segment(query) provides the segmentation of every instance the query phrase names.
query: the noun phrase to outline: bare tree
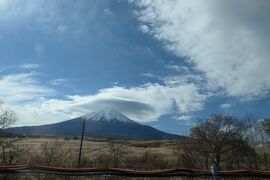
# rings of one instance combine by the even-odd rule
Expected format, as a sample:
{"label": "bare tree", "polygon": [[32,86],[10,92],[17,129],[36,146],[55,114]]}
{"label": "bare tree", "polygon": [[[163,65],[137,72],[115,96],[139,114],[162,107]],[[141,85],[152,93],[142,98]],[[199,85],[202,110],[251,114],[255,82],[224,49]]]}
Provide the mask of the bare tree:
{"label": "bare tree", "polygon": [[4,104],[1,100],[0,102],[0,128],[1,134],[3,133],[3,129],[7,128],[14,124],[16,121],[17,120],[16,115],[14,111],[4,106]]}
{"label": "bare tree", "polygon": [[263,129],[265,132],[266,133],[270,135],[270,118],[267,118],[263,120],[262,123]]}
{"label": "bare tree", "polygon": [[15,144],[17,140],[16,138],[10,138],[4,131],[4,129],[9,127],[16,122],[17,119],[14,111],[4,106],[3,102],[0,102],[0,141],[1,155],[0,153],[1,159],[1,163],[5,165],[10,164],[13,162],[14,157],[17,152],[13,150],[15,149]]}
{"label": "bare tree", "polygon": [[237,149],[241,149],[245,143],[241,133],[242,129],[242,125],[235,117],[228,115],[219,114],[215,114],[204,119],[200,121],[198,125],[192,128],[191,129],[191,137],[192,137],[199,142],[199,146],[203,149],[208,156],[210,160],[210,162],[220,168],[221,161],[223,157],[226,153],[233,152]]}

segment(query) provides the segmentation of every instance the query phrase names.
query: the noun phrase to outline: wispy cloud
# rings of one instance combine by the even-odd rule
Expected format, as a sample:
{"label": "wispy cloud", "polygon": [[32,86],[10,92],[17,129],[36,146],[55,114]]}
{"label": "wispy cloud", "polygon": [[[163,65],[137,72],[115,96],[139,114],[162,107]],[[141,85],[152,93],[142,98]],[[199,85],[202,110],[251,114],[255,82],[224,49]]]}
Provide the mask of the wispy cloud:
{"label": "wispy cloud", "polygon": [[158,75],[156,75],[152,73],[141,73],[140,75],[144,77],[151,78],[160,78],[160,76]]}
{"label": "wispy cloud", "polygon": [[190,72],[190,69],[187,67],[186,66],[172,65],[168,64],[170,65],[166,65],[166,68],[173,70],[177,72],[186,73]]}
{"label": "wispy cloud", "polygon": [[225,104],[221,104],[220,107],[223,109],[227,109],[231,107],[233,105],[229,103],[223,103]]}
{"label": "wispy cloud", "polygon": [[40,65],[38,64],[23,64],[19,66],[20,68],[27,69],[35,69],[40,68]]}
{"label": "wispy cloud", "polygon": [[70,82],[70,80],[63,78],[58,78],[56,79],[51,80],[50,79],[49,84],[56,86],[59,85],[63,85],[71,83]]}
{"label": "wispy cloud", "polygon": [[[97,6],[100,3],[97,1],[84,1],[62,0],[55,1],[39,0],[38,1],[34,0],[0,0],[0,2],[6,2],[0,4],[0,22],[5,25],[9,25],[11,27],[16,26],[16,24],[24,24],[24,21],[30,22],[29,27],[34,25],[34,28],[38,28],[40,32],[49,34],[53,34],[57,33],[58,35],[62,33],[66,35],[61,38],[68,39],[78,39],[84,38],[94,32],[88,27],[93,23],[95,23],[95,28],[93,29],[99,28],[102,30],[103,26],[97,26],[97,23],[104,23],[95,20],[102,15],[111,16],[115,13],[108,7],[104,8],[104,10],[100,12]],[[37,54],[42,54],[45,50],[45,45],[38,43],[33,47]],[[18,22],[20,23],[9,23],[14,21]],[[110,3],[105,1],[102,3]],[[62,9],[69,9],[66,11]]]}
{"label": "wispy cloud", "polygon": [[190,121],[192,118],[192,116],[186,115],[182,115],[178,116],[176,115],[172,117],[173,119],[183,121]]}
{"label": "wispy cloud", "polygon": [[37,98],[51,95],[54,91],[54,90],[40,84],[40,82],[35,78],[39,75],[36,73],[30,72],[32,73],[27,73],[11,74],[0,77],[0,98],[2,98],[5,102],[12,103],[21,102],[23,101],[34,100]]}

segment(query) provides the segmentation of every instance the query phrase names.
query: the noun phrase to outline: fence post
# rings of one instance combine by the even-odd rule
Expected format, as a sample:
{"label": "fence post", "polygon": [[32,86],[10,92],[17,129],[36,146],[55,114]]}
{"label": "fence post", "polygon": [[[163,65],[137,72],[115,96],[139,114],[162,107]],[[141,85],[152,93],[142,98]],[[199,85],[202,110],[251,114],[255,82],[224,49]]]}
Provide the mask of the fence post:
{"label": "fence post", "polygon": [[82,146],[84,137],[85,123],[85,121],[87,120],[83,119],[83,123],[82,132],[80,144],[79,154],[78,163],[78,168],[80,168],[81,155],[82,151]]}
{"label": "fence post", "polygon": [[211,171],[213,179],[212,177],[212,179],[215,180],[219,180],[219,169],[217,165],[215,164],[211,166]]}

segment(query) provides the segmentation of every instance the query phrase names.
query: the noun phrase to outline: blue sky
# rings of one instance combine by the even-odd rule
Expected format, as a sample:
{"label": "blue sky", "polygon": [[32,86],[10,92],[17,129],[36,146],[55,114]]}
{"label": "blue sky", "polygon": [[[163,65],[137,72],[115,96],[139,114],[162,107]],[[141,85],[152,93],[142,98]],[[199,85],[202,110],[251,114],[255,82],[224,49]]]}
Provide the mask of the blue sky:
{"label": "blue sky", "polygon": [[270,58],[269,44],[270,40],[269,1],[262,1],[259,5],[255,0],[241,1],[235,2],[231,0],[220,2],[209,0],[194,3],[186,0],[165,1],[159,0],[153,1],[95,0],[91,1],[85,0],[0,0],[0,98],[4,101],[6,106],[13,108],[17,112],[18,118],[17,125],[33,125],[57,122],[76,117],[103,107],[113,107],[132,119],[142,123],[149,124],[162,130],[175,133],[186,133],[196,120],[214,113],[223,112],[242,117],[249,113],[253,114],[257,119],[270,116],[270,100],[269,96],[270,82]]}

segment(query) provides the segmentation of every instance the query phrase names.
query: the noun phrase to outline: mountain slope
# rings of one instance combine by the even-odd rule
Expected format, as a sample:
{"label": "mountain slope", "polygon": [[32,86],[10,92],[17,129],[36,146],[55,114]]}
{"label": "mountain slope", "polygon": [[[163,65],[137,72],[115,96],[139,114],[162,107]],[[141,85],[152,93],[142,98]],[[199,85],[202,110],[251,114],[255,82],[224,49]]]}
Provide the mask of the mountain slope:
{"label": "mountain slope", "polygon": [[146,125],[142,125],[128,118],[119,112],[114,110],[110,108],[105,108],[96,112],[90,113],[80,117],[66,121],[58,123],[38,126],[30,126],[18,127],[10,128],[6,130],[9,133],[31,135],[44,135],[67,136],[80,136],[82,128],[83,120],[86,120],[85,133],[86,136],[104,138],[112,138],[135,139],[167,139],[176,138],[179,136],[160,131],[150,126]]}

